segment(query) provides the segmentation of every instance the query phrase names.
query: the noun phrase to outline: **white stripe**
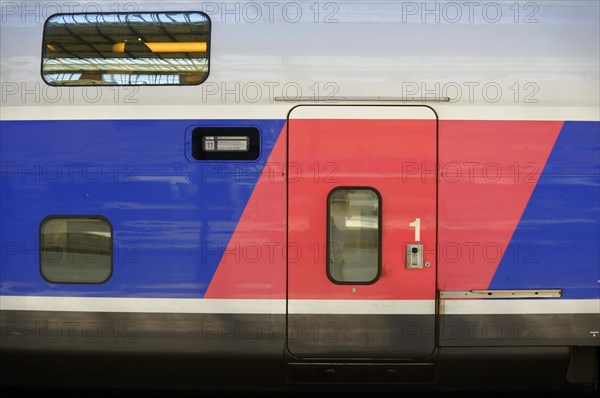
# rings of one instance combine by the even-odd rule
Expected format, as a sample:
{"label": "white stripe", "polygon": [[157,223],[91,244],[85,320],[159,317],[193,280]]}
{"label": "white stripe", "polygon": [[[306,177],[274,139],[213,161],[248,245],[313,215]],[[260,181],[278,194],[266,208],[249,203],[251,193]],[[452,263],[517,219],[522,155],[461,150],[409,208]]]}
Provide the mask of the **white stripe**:
{"label": "white stripe", "polygon": [[[40,106],[14,106],[3,104],[0,120],[139,120],[156,119],[160,120],[177,119],[192,119],[196,120],[213,119],[285,119],[292,108],[299,104],[291,103],[260,105],[213,105],[201,104],[195,105],[134,105],[120,104],[114,105],[60,106],[56,105]],[[431,106],[437,113],[439,120],[519,120],[562,121],[567,120],[578,121],[596,121],[600,120],[598,108],[590,107],[536,107],[466,106],[443,103],[435,104],[421,104]]]}
{"label": "white stripe", "polygon": [[[174,313],[232,313],[255,314],[286,314],[286,299],[173,299],[169,298],[111,298],[89,297],[54,297],[32,296],[0,296],[0,310],[63,311],[106,312]],[[289,300],[289,313],[330,314],[433,314],[435,310],[435,300]]]}
{"label": "white stripe", "polygon": [[600,314],[600,299],[583,299],[579,300],[557,299],[496,299],[484,300],[476,299],[474,300],[441,300],[439,306],[440,310],[440,314],[589,314]]}
{"label": "white stripe", "polygon": [[[0,310],[43,311],[164,313],[271,314],[286,314],[286,299],[220,299],[134,298],[72,297],[16,296],[0,296]],[[600,299],[574,300],[540,299],[494,299],[492,300],[441,300],[439,306],[439,314],[596,314],[600,314]],[[288,311],[293,314],[433,314],[435,310],[435,300],[288,300]]]}
{"label": "white stripe", "polygon": [[301,106],[293,109],[290,114],[290,119],[372,119],[378,120],[387,119],[418,119],[435,120],[436,116],[432,109],[422,106],[331,106],[326,105],[322,106]]}
{"label": "white stripe", "polygon": [[288,305],[288,310],[290,314],[386,314],[413,314],[417,315],[424,314],[435,314],[435,300],[289,300]]}
{"label": "white stripe", "polygon": [[146,313],[209,313],[226,314],[230,313],[247,314],[285,314],[285,299],[204,299],[138,298],[110,298],[88,297],[52,297],[30,296],[0,296],[0,310],[62,311],[89,312],[123,312]]}

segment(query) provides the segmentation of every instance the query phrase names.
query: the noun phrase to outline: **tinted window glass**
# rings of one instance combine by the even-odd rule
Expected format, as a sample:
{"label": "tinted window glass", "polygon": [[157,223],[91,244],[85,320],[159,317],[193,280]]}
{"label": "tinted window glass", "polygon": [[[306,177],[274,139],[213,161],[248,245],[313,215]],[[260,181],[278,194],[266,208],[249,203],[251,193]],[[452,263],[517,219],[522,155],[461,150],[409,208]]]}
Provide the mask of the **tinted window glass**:
{"label": "tinted window glass", "polygon": [[165,13],[106,13],[84,14],[60,14],[50,17],[46,22],[44,30],[42,73],[44,80],[50,85],[182,85],[199,84],[207,78],[209,69],[209,51],[210,21],[204,13],[163,12]]}
{"label": "tinted window glass", "polygon": [[375,190],[368,188],[336,188],[328,195],[328,213],[329,217],[328,230],[328,250],[327,259],[329,278],[335,282],[346,283],[370,283],[375,281],[379,275],[380,263],[380,198]]}
{"label": "tinted window glass", "polygon": [[110,225],[106,219],[91,217],[55,217],[45,219],[42,223],[40,233],[40,262],[42,275],[50,282],[61,283],[100,283],[106,281],[112,273],[112,231]]}

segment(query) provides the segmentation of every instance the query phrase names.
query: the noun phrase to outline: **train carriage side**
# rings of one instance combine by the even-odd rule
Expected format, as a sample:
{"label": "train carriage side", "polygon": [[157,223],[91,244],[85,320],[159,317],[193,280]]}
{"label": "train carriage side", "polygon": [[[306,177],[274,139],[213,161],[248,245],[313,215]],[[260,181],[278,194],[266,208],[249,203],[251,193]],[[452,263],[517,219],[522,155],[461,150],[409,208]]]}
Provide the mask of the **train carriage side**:
{"label": "train carriage side", "polygon": [[272,3],[112,2],[5,2],[1,4],[0,225],[0,380],[3,385],[122,387],[301,389],[328,386],[403,390],[494,389],[597,389],[598,349],[600,345],[600,38],[598,2],[381,2]]}

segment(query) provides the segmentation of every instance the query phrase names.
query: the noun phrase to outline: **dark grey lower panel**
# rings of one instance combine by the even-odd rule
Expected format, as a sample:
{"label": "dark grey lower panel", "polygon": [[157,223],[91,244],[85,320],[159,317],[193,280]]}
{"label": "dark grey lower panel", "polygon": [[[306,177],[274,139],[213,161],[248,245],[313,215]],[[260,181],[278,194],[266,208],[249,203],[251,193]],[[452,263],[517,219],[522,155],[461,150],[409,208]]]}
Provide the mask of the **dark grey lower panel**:
{"label": "dark grey lower panel", "polygon": [[[245,389],[282,389],[298,385],[344,385],[371,384],[379,386],[397,385],[401,390],[416,387],[427,389],[506,389],[527,387],[534,389],[566,389],[572,381],[587,386],[595,382],[598,344],[588,338],[578,338],[582,328],[596,325],[596,315],[478,315],[442,317],[437,327],[427,319],[392,316],[314,315],[286,320],[285,315],[251,314],[177,314],[2,311],[0,315],[0,384],[111,387],[139,387]],[[515,324],[525,325],[535,321],[538,333],[516,340],[503,332]],[[451,338],[442,334],[457,329],[470,338]],[[498,338],[491,336],[492,322],[503,331]],[[429,354],[430,346],[433,352],[422,359],[417,357],[422,353]],[[289,340],[286,345],[286,333],[291,331]],[[297,351],[288,351],[288,345]],[[299,353],[310,354],[300,358]]]}
{"label": "dark grey lower panel", "polygon": [[403,315],[290,315],[287,324],[285,315],[263,314],[191,314],[13,311],[0,311],[0,346],[4,349],[32,349],[115,352],[169,352],[231,354],[280,354],[284,351],[286,334],[289,351],[299,357],[345,358],[355,356],[361,358],[423,359],[438,346],[600,346],[600,321],[599,314],[440,315],[436,326],[433,316]]}
{"label": "dark grey lower panel", "polygon": [[71,312],[15,311],[1,311],[0,316],[0,341],[2,349],[45,350],[97,352],[153,352],[228,355],[281,355],[284,345],[285,315],[259,314],[196,314]]}
{"label": "dark grey lower panel", "polygon": [[20,311],[1,311],[0,316],[0,384],[6,385],[110,388],[197,388],[206,389],[281,388],[285,382],[283,361],[285,321],[285,315],[251,314],[175,314],[153,313],[99,313]]}
{"label": "dark grey lower panel", "polygon": [[444,315],[439,317],[438,330],[438,346],[490,346],[494,347],[503,346],[600,346],[600,314],[495,314],[491,315],[481,314],[463,314],[459,315]]}
{"label": "dark grey lower panel", "polygon": [[299,358],[350,358],[395,359],[409,361],[423,361],[435,351],[435,315],[348,315],[296,314],[288,316],[287,335],[287,346],[291,354]]}

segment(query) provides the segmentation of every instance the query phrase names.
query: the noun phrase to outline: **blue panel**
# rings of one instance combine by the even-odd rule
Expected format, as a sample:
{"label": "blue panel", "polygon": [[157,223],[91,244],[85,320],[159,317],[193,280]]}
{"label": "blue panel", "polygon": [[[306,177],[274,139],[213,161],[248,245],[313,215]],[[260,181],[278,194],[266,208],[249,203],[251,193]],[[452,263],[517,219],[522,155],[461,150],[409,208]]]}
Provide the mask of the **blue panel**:
{"label": "blue panel", "polygon": [[[0,150],[1,171],[0,208],[0,295],[16,295],[179,297],[202,297],[210,281],[284,124],[285,120],[142,120],[112,121],[1,121]],[[43,280],[39,270],[38,236],[40,222],[49,215],[101,215],[109,219],[113,227],[114,266],[112,278],[100,285],[50,284]],[[256,126],[261,132],[261,157],[254,162],[191,162],[186,157],[186,132],[197,126]]]}
{"label": "blue panel", "polygon": [[563,288],[563,298],[600,298],[600,198],[600,122],[565,122],[542,174],[490,285],[491,289]]}

